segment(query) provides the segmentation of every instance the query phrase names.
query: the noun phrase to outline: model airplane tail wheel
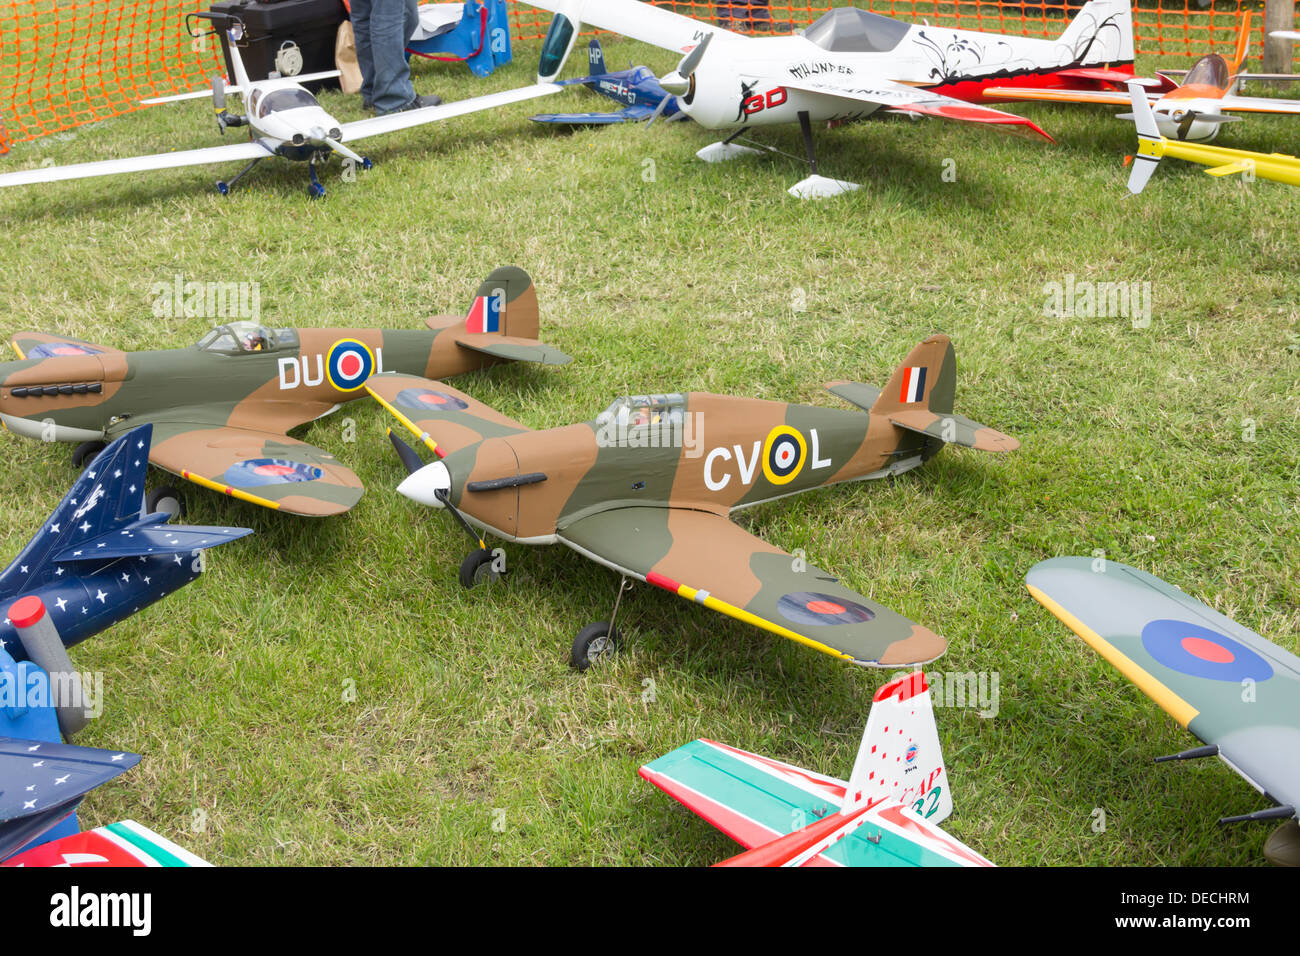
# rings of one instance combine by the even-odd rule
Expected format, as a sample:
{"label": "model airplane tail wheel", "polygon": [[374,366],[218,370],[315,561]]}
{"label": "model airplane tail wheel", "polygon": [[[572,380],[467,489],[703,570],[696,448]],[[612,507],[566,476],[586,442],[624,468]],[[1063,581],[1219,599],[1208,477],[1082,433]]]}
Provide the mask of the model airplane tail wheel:
{"label": "model airplane tail wheel", "polygon": [[179,491],[172,486],[161,486],[150,491],[146,497],[146,513],[150,514],[160,512],[168,514],[173,518],[183,517],[185,510],[184,502]]}
{"label": "model airplane tail wheel", "polygon": [[1300,867],[1300,825],[1295,818],[1283,824],[1271,833],[1264,844],[1264,855],[1273,865],[1281,866]]}
{"label": "model airplane tail wheel", "polygon": [[230,191],[230,187],[228,183],[224,181],[218,181],[216,184],[217,191],[222,195],[228,195]]}
{"label": "model airplane tail wheel", "polygon": [[579,671],[585,671],[598,661],[608,659],[616,652],[620,639],[619,632],[607,622],[597,622],[587,626],[580,631],[573,642],[571,653],[571,665]]}
{"label": "model airplane tail wheel", "polygon": [[479,585],[495,583],[502,576],[494,566],[495,557],[492,551],[484,549],[477,549],[467,554],[459,569],[459,581],[465,587],[471,589]]}
{"label": "model airplane tail wheel", "polygon": [[106,447],[103,441],[87,441],[78,445],[72,455],[72,463],[77,469],[82,469],[87,465]]}

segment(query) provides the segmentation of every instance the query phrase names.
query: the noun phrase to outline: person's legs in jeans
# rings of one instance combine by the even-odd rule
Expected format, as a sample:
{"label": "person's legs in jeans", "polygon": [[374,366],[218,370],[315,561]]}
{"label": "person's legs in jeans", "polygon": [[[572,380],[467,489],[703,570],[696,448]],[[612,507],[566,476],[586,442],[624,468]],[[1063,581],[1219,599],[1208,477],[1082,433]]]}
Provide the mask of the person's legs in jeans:
{"label": "person's legs in jeans", "polygon": [[[404,54],[406,44],[418,21],[418,0],[369,0],[368,51],[372,63],[371,100],[377,113],[386,113],[409,105],[416,97],[410,78],[409,67]],[[358,58],[360,63],[361,43],[358,38]],[[357,4],[353,3],[354,16]]]}
{"label": "person's legs in jeans", "polygon": [[360,90],[363,104],[368,107],[373,105],[374,64],[370,39],[370,19],[373,0],[352,0],[350,7],[350,17],[352,24],[358,64],[363,80]]}

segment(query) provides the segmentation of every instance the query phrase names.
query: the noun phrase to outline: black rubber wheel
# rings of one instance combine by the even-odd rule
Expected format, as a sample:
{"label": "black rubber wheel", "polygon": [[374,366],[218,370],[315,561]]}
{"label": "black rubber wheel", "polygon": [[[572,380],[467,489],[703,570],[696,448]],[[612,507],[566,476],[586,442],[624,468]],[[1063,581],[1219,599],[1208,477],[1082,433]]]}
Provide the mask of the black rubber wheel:
{"label": "black rubber wheel", "polygon": [[462,562],[459,571],[459,581],[466,589],[471,589],[479,585],[495,583],[501,576],[492,566],[494,556],[492,551],[485,549],[477,549],[467,554]]}
{"label": "black rubber wheel", "polygon": [[1276,866],[1286,866],[1295,867],[1300,866],[1300,824],[1293,818],[1274,830],[1266,840],[1263,851],[1266,859]]}
{"label": "black rubber wheel", "polygon": [[578,632],[571,649],[571,665],[580,672],[586,671],[592,665],[613,655],[617,651],[620,640],[620,635],[616,628],[611,628],[608,622],[601,621],[588,625]]}
{"label": "black rubber wheel", "polygon": [[87,441],[79,444],[72,453],[72,465],[79,469],[83,469],[107,446],[101,441]]}
{"label": "black rubber wheel", "polygon": [[183,517],[185,513],[185,504],[180,492],[173,487],[164,485],[156,488],[149,492],[145,500],[145,510],[147,514],[162,512],[169,514],[173,518]]}

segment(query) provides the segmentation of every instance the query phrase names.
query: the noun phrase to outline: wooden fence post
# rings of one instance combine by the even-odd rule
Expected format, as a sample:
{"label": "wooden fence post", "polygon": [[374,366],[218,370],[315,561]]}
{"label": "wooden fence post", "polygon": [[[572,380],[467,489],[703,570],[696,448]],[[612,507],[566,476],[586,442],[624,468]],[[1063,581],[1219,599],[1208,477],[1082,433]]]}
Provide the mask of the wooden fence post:
{"label": "wooden fence post", "polygon": [[1263,73],[1291,73],[1293,60],[1293,41],[1266,35],[1277,30],[1294,30],[1294,0],[1266,0],[1264,16],[1266,37],[1264,42],[1263,59]]}

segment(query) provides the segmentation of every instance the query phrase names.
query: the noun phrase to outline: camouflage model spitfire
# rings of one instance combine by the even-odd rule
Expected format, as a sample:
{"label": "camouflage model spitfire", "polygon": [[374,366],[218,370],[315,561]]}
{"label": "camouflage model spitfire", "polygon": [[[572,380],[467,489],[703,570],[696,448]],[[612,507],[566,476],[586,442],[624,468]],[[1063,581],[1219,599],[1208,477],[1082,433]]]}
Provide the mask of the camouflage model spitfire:
{"label": "camouflage model spitfire", "polygon": [[1267,820],[1286,820],[1265,845],[1265,854],[1274,862],[1300,865],[1300,701],[1300,658],[1152,575],[1120,563],[1084,557],[1061,557],[1038,563],[1026,575],[1027,588],[1036,599],[1205,745],[1156,760],[1181,760],[1217,756],[1261,793],[1279,805],[1241,816],[1220,818],[1221,823]]}
{"label": "camouflage model spitfire", "polygon": [[[648,582],[709,608],[842,659],[869,666],[907,666],[934,660],[946,647],[945,639],[837,583],[836,578],[755,537],[728,520],[732,510],[836,483],[895,475],[917,467],[950,442],[993,451],[1013,451],[1018,441],[953,413],[956,363],[948,337],[936,334],[913,350],[883,392],[866,384],[830,383],[829,390],[868,413],[698,393],[621,398],[595,421],[537,432],[442,384],[406,375],[384,374],[370,379],[365,388],[442,459],[426,466],[412,448],[392,436],[410,474],[398,491],[506,539],[531,544],[562,543],[629,578]],[[571,662],[580,670],[618,641],[612,620],[589,625],[574,640]],[[469,585],[494,571],[493,555],[480,543],[461,567],[461,582]]]}
{"label": "camouflage model spitfire", "polygon": [[[567,355],[537,342],[538,308],[532,281],[521,269],[510,267],[495,270],[479,288],[467,318],[444,316],[427,319],[428,330],[270,329],[251,321],[217,326],[190,348],[129,353],[73,339],[36,333],[18,333],[12,341],[23,360],[0,364],[0,420],[9,431],[45,440],[80,442],[73,461],[80,466],[107,441],[140,424],[152,423],[155,431],[149,462],[190,481],[257,505],[301,515],[324,516],[348,511],[364,492],[360,479],[328,453],[286,435],[288,430],[319,418],[360,396],[365,379],[382,370],[443,377],[506,361],[567,362]],[[179,494],[172,489],[154,489],[147,510],[179,511]]]}

